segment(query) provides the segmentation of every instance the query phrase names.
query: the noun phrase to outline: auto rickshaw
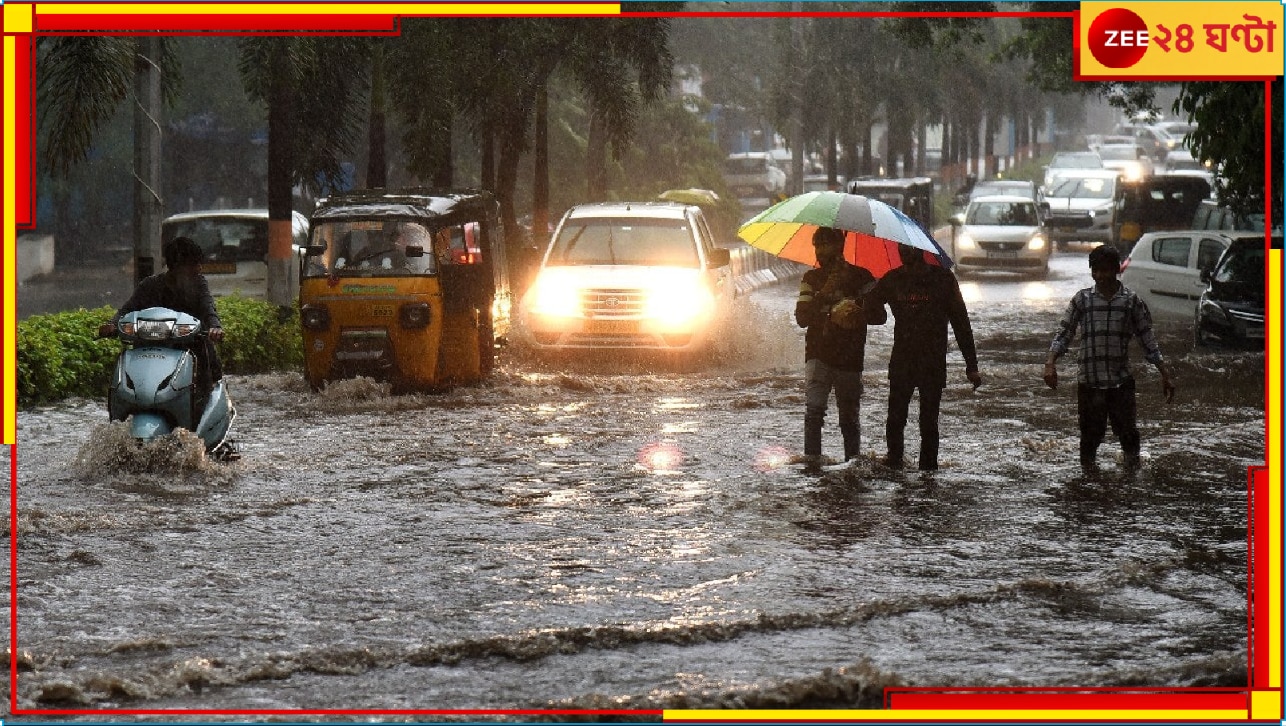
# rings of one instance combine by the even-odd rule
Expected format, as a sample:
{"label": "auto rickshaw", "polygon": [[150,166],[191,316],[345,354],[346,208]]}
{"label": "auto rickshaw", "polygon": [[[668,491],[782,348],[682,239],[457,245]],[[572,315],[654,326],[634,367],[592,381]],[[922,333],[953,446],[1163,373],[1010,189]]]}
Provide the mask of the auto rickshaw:
{"label": "auto rickshaw", "polygon": [[315,391],[330,381],[362,375],[393,383],[393,391],[434,390],[475,383],[491,375],[497,345],[509,334],[511,295],[496,201],[489,192],[471,190],[371,189],[322,198],[312,216],[310,241],[300,260],[300,298],[306,379]]}

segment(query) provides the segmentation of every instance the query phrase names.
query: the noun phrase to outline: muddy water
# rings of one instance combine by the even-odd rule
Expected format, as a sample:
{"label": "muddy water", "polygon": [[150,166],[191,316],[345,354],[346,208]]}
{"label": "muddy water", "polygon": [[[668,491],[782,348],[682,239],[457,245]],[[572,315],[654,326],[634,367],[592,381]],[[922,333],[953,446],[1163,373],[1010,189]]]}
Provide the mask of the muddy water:
{"label": "muddy water", "polygon": [[[1051,329],[1069,294],[1086,283],[1082,255],[1067,255],[1047,283],[983,277],[967,283],[986,385],[973,393],[956,356],[943,408],[942,470],[932,475],[881,469],[889,329],[872,332],[863,417],[864,459],[811,475],[796,464],[802,420],[802,337],[788,317],[794,290],[782,285],[752,294],[735,323],[726,360],[694,374],[667,371],[645,363],[584,362],[554,365],[511,354],[492,384],[438,396],[389,397],[376,383],[356,381],[313,395],[298,375],[232,377],[242,461],[211,465],[187,439],[139,451],[106,419],[99,401],[75,400],[19,415],[18,463],[18,709],[103,709],[99,721],[118,709],[613,709],[878,706],[884,685],[1233,685],[1246,683],[1246,468],[1264,461],[1263,354],[1193,352],[1181,327],[1163,330],[1162,343],[1179,376],[1179,396],[1166,406],[1155,371],[1138,369],[1145,466],[1135,474],[1118,469],[1110,434],[1102,472],[1088,477],[1077,467],[1073,385],[1047,391],[1038,379]],[[841,445],[831,419],[825,444],[836,455]]]}

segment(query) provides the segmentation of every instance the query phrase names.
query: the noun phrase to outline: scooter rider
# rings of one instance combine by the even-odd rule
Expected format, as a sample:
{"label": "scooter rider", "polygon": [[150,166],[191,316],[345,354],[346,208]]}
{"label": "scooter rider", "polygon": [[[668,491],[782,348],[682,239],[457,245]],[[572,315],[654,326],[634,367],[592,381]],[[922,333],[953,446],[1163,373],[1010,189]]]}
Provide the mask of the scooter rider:
{"label": "scooter rider", "polygon": [[197,317],[206,333],[205,341],[193,349],[199,364],[198,379],[199,393],[202,398],[208,395],[214,383],[222,378],[221,362],[213,345],[225,337],[206,278],[201,273],[201,266],[205,258],[204,250],[191,238],[177,237],[164,244],[162,252],[167,269],[164,273],[153,275],[140,281],[129,299],[123,304],[110,321],[100,326],[99,337],[114,337],[117,332],[117,323],[122,315],[153,307],[165,307]]}

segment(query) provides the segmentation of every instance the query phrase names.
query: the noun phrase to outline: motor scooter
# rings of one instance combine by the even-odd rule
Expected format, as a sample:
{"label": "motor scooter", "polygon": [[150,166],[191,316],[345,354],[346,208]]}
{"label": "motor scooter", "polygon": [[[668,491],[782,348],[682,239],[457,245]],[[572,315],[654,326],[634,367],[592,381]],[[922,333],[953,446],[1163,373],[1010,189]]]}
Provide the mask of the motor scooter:
{"label": "motor scooter", "polygon": [[207,455],[217,460],[232,460],[240,457],[228,434],[236,413],[223,380],[215,381],[208,395],[203,397],[197,382],[198,359],[192,349],[205,344],[206,333],[195,316],[162,307],[154,307],[122,315],[117,323],[117,337],[128,346],[120,354],[109,389],[108,410],[110,421],[129,421],[131,435],[140,442],[146,442],[180,428],[192,431],[205,443]]}

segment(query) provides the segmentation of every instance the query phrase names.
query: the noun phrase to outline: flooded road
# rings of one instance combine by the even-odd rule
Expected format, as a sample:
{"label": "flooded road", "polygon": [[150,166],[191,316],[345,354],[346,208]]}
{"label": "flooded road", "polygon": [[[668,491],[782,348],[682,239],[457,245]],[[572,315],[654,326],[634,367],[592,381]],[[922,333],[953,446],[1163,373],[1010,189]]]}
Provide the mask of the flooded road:
{"label": "flooded road", "polygon": [[[1039,377],[1057,318],[1073,291],[1090,284],[1082,252],[1059,254],[1047,283],[990,275],[965,282],[985,385],[972,392],[954,344],[942,415],[942,469],[931,475],[880,468],[892,325],[871,330],[860,461],[809,475],[792,459],[802,447],[803,335],[790,318],[796,289],[789,282],[750,294],[734,322],[732,355],[700,372],[676,373],[637,363],[554,366],[517,354],[506,357],[493,383],[440,395],[391,397],[369,381],[352,381],[313,395],[298,374],[230,377],[243,460],[232,464],[206,463],[192,440],[138,451],[95,400],[74,400],[18,415],[18,702],[20,709],[101,709],[100,722],[117,709],[522,709],[801,708],[879,706],[884,685],[1028,686],[1235,685],[1246,684],[1247,467],[1264,462],[1263,354],[1192,351],[1189,329],[1162,327],[1161,343],[1177,374],[1178,396],[1167,406],[1155,371],[1135,353],[1145,465],[1137,474],[1118,469],[1111,435],[1100,453],[1104,471],[1088,477],[1078,467],[1072,359],[1061,361],[1062,387],[1050,392]],[[833,411],[824,434],[827,454],[840,455]],[[918,446],[914,420],[907,430],[909,453]]]}

